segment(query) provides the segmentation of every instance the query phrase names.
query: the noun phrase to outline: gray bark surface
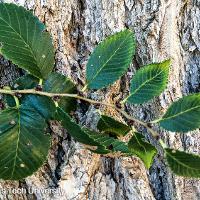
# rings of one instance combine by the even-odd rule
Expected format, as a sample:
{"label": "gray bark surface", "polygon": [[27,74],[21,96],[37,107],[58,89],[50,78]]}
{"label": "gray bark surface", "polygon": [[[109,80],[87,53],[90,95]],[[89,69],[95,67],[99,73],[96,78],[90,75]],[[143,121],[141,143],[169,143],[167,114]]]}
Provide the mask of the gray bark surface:
{"label": "gray bark surface", "polygon": [[[85,66],[89,55],[97,43],[107,36],[126,27],[134,30],[137,42],[137,49],[133,64],[125,76],[108,89],[95,92],[88,93],[88,97],[99,100],[115,103],[127,95],[131,78],[139,67],[154,62],[158,62],[168,58],[172,58],[172,63],[168,87],[160,97],[142,106],[129,106],[125,108],[130,114],[146,121],[154,119],[162,115],[171,102],[186,94],[200,91],[200,0],[93,0],[13,0],[1,2],[14,2],[32,10],[46,25],[47,29],[51,32],[56,50],[56,61],[55,70],[69,77],[81,88],[85,82]],[[0,181],[0,189],[12,188],[39,189],[53,188],[64,193],[63,195],[38,193],[28,194],[13,194],[5,195],[0,193],[0,200],[9,199],[13,200],[24,199],[45,199],[76,200],[80,199],[103,200],[155,200],[200,200],[200,181],[178,177],[173,175],[166,166],[161,151],[150,170],[147,172],[141,161],[135,157],[123,158],[108,158],[91,153],[80,144],[74,141],[65,130],[58,126],[57,122],[52,122],[53,135],[52,144],[47,163],[36,173],[22,181],[18,182]],[[189,152],[200,153],[200,132],[196,131],[182,135],[175,133],[165,132],[158,127],[154,127],[169,146],[180,150],[183,149]],[[114,110],[104,107],[89,106],[81,101],[75,115],[80,124],[95,128],[99,117],[98,108],[105,114],[111,115],[119,120],[126,121]],[[0,86],[8,85],[23,72],[1,57],[0,62]],[[146,130],[134,124],[145,134]],[[154,143],[157,144],[152,138],[148,138]]]}

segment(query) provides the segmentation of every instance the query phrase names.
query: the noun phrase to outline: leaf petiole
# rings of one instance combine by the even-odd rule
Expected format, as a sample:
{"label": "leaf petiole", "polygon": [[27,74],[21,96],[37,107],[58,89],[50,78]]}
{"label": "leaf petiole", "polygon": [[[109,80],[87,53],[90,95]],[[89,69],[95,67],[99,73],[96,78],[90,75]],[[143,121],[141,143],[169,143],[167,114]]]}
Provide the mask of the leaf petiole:
{"label": "leaf petiole", "polygon": [[39,85],[42,86],[43,84],[43,79],[39,79]]}
{"label": "leaf petiole", "polygon": [[19,100],[16,96],[13,96],[16,104],[16,108],[19,108],[20,105]]}
{"label": "leaf petiole", "polygon": [[80,91],[85,92],[88,86],[87,83],[82,89],[82,90]]}

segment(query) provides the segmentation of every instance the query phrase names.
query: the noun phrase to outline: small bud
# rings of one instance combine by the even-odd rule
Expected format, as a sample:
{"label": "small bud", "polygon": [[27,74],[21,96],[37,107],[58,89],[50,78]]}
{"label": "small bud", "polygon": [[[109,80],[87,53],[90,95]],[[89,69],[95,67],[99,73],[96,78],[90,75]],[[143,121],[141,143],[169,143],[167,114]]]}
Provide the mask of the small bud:
{"label": "small bud", "polygon": [[95,107],[97,109],[101,108],[100,107],[100,105],[96,104]]}
{"label": "small bud", "polygon": [[147,123],[147,126],[150,128],[152,128],[152,124],[151,123]]}
{"label": "small bud", "polygon": [[121,109],[122,107],[122,105],[118,102],[117,101],[116,106],[117,108]]}
{"label": "small bud", "polygon": [[36,91],[42,91],[43,89],[41,85],[37,85],[36,87]]}
{"label": "small bud", "polygon": [[156,136],[155,137],[156,140],[160,140],[160,136],[158,135]]}
{"label": "small bud", "polygon": [[59,102],[60,98],[59,96],[55,96],[54,95],[53,100],[57,102],[58,100]]}
{"label": "small bud", "polygon": [[131,126],[133,126],[135,124],[134,121],[130,120],[127,120],[127,123]]}
{"label": "small bud", "polygon": [[18,97],[16,98],[21,98],[22,96],[22,94],[17,93],[16,92],[14,96]]}
{"label": "small bud", "polygon": [[113,150],[113,145],[112,144],[108,146],[107,149],[112,150]]}

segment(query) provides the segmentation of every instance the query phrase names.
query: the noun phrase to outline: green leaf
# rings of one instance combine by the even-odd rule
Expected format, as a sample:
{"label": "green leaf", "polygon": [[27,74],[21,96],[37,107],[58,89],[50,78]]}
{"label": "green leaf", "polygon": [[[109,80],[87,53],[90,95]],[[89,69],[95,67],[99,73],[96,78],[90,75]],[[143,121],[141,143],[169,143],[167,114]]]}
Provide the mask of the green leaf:
{"label": "green leaf", "polygon": [[162,118],[162,119],[158,121],[160,124],[160,126],[167,130],[175,132],[186,132],[194,130],[198,128],[200,128],[200,94],[194,94],[182,98],[175,102],[170,106],[165,114]]}
{"label": "green leaf", "polygon": [[134,133],[133,137],[130,140],[128,144],[129,151],[132,153],[137,155],[144,163],[147,169],[149,169],[151,166],[154,157],[157,152],[156,148],[145,140],[145,137],[139,133]]}
{"label": "green leaf", "polygon": [[33,174],[38,168],[42,166],[47,157],[50,146],[50,136],[44,134],[46,126],[45,120],[35,111],[25,106],[21,106],[19,109],[15,108],[11,108],[0,112],[0,178],[6,180],[19,180]]}
{"label": "green leaf", "polygon": [[169,166],[174,173],[180,176],[189,177],[200,178],[200,156],[193,154],[186,153],[181,151],[170,149],[165,149],[165,153]]}
{"label": "green leaf", "polygon": [[106,154],[102,152],[104,151],[108,153],[115,152],[120,152],[126,154],[130,153],[129,152],[127,144],[119,140],[109,136],[106,134],[100,133],[93,131],[84,128],[85,133],[96,142],[98,143],[98,147],[96,151],[92,151],[95,153],[97,153]]}
{"label": "green leaf", "polygon": [[25,105],[30,108],[35,110],[37,112],[43,117],[47,120],[54,119],[55,117],[56,109],[55,105],[53,101],[50,97],[45,96],[33,95],[29,95],[25,96],[22,102],[23,105]]}
{"label": "green leaf", "polygon": [[160,95],[166,87],[168,78],[170,64],[170,60],[167,60],[161,63],[156,63],[148,65],[144,67],[143,67],[137,71],[131,82],[130,94],[126,100],[128,103],[135,104],[141,104],[150,100],[154,97]]}
{"label": "green leaf", "polygon": [[87,79],[87,86],[91,89],[99,89],[109,85],[113,83],[118,79],[125,73],[132,61],[133,56],[135,52],[135,42],[133,33],[129,30],[124,30],[110,37],[109,37],[99,44],[90,57],[90,58],[87,65],[87,71],[86,75]]}
{"label": "green leaf", "polygon": [[3,56],[7,59],[11,60],[13,63],[26,70],[30,73],[39,78],[46,78],[53,68],[54,64],[54,51],[51,38],[49,33],[45,32],[45,27],[31,12],[27,11],[22,7],[12,4],[0,3],[0,39],[1,47],[0,51]]}
{"label": "green leaf", "polygon": [[132,128],[108,116],[102,115],[98,123],[97,127],[100,132],[111,133],[112,133],[117,136],[125,136],[131,129]]}
{"label": "green leaf", "polygon": [[62,125],[69,133],[74,139],[81,143],[92,146],[96,146],[97,148],[96,150],[92,150],[92,152],[102,154],[106,154],[111,152],[115,152],[117,151],[123,153],[128,153],[128,146],[123,142],[108,136],[108,135],[100,133],[90,130],[86,128],[82,128],[75,122],[74,122],[72,118],[60,108],[58,106],[57,111],[56,119],[61,122]]}
{"label": "green leaf", "polygon": [[57,107],[56,119],[61,122],[61,124],[70,134],[74,139],[81,143],[93,146],[97,146],[99,144],[96,142],[88,136],[82,128],[61,108]]}
{"label": "green leaf", "polygon": [[[43,87],[44,91],[51,93],[66,93],[73,94],[77,92],[76,86],[74,84],[70,79],[65,76],[61,74],[57,73],[53,72],[55,73],[51,73],[45,82]],[[59,107],[61,107],[65,112],[70,113],[70,112],[75,110],[76,108],[76,99],[68,97],[62,97],[59,101]]]}

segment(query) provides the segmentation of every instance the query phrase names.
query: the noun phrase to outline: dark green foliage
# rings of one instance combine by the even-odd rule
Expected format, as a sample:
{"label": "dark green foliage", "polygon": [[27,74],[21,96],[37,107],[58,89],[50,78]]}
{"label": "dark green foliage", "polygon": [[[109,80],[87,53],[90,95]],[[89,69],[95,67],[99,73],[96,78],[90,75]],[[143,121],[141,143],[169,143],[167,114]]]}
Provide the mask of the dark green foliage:
{"label": "dark green foliage", "polygon": [[146,102],[150,100],[154,97],[160,95],[166,87],[168,78],[169,68],[170,64],[170,60],[166,60],[165,62],[159,63],[150,64],[150,65],[144,67],[137,71],[133,78],[131,82],[130,96],[126,99],[128,103],[136,104],[140,104]]}
{"label": "dark green foliage", "polygon": [[166,113],[159,122],[161,127],[165,128],[167,130],[175,132],[186,132],[194,130],[198,128],[200,128],[200,94],[194,94],[182,98],[172,104],[169,108]]}
{"label": "dark green foliage", "polygon": [[74,139],[81,143],[93,146],[97,146],[99,144],[96,142],[88,136],[80,126],[62,109],[58,107],[57,109],[56,118],[57,120],[61,122],[62,126],[67,130]]}
{"label": "dark green foliage", "polygon": [[0,178],[6,180],[18,180],[26,177],[30,175],[41,167],[46,159],[50,145],[50,136],[44,134],[46,126],[45,120],[34,110],[29,108],[30,107],[22,106],[19,109],[15,108],[11,108],[0,112]]}
{"label": "dark green foliage", "polygon": [[101,116],[101,117],[98,123],[97,127],[99,131],[107,133],[111,133],[117,136],[125,136],[131,129],[132,128],[108,116],[102,115]]}
{"label": "dark green foliage", "polygon": [[6,104],[6,107],[15,107],[16,105],[14,98],[12,95],[4,95],[4,100]]}
{"label": "dark green foliage", "polygon": [[156,148],[145,140],[145,137],[141,134],[136,132],[132,137],[129,142],[128,145],[129,151],[138,156],[144,163],[147,168],[148,169],[149,169],[152,163],[154,157],[157,152]]}
{"label": "dark green foliage", "polygon": [[165,148],[167,161],[171,170],[176,174],[180,176],[189,177],[200,178],[200,158],[198,155],[186,153],[181,151],[170,149],[166,149]]}
{"label": "dark green foliage", "polygon": [[98,147],[96,151],[94,149],[93,153],[94,152],[102,154],[118,151],[124,153],[128,153],[128,148],[126,144],[105,134],[99,133],[95,131],[90,130],[86,128],[82,128],[75,122],[74,122],[72,118],[60,108],[58,106],[57,111],[57,115],[56,119],[61,122],[62,126],[68,131],[73,138],[79,142],[87,145],[94,146]]}
{"label": "dark green foliage", "polygon": [[145,138],[141,134],[137,133],[134,134],[134,135],[129,142],[128,145],[126,143],[114,138],[109,136],[109,135],[103,133],[99,133],[95,131],[90,130],[86,128],[82,128],[72,120],[70,116],[62,110],[63,109],[58,108],[57,113],[57,118],[75,140],[84,144],[97,147],[96,148],[96,150],[90,150],[95,153],[102,154],[114,153],[115,152],[121,153],[127,155],[136,155],[143,160],[144,163],[147,168],[149,168],[152,162],[153,158],[157,152],[157,150],[149,143],[144,140]]}
{"label": "dark green foliage", "polygon": [[127,155],[136,155],[140,158],[141,158],[147,168],[149,168],[157,151],[154,146],[153,147],[150,143],[146,142],[144,136],[138,133],[135,133],[129,142],[128,145],[126,143],[114,138],[109,136],[109,135],[103,133],[99,133],[95,131],[92,131],[86,128],[82,128],[72,120],[70,116],[62,110],[63,109],[58,108],[57,113],[57,118],[75,140],[84,144],[94,146],[96,147],[96,150],[90,150],[95,153],[101,154],[105,154],[117,152]]}
{"label": "dark green foliage", "polygon": [[119,79],[127,70],[132,61],[133,56],[135,52],[135,42],[133,32],[129,30],[124,30],[114,35],[109,37],[99,44],[91,55],[87,65],[87,82],[88,88],[93,89],[100,89],[109,85],[113,83]]}
{"label": "dark green foliage", "polygon": [[49,33],[45,32],[45,26],[30,12],[26,10],[22,7],[12,4],[0,3],[0,40],[1,46],[0,51],[2,55],[6,58],[10,60],[15,64],[31,73],[33,75],[39,78],[46,78],[53,68],[54,64],[54,51],[51,38]]}
{"label": "dark green foliage", "polygon": [[21,90],[26,89],[31,89],[36,87],[39,83],[39,79],[29,74],[27,74],[23,76],[18,78],[14,83],[12,88],[15,89]]}
{"label": "dark green foliage", "polygon": [[35,110],[37,112],[44,118],[47,120],[54,119],[55,117],[56,108],[54,103],[52,99],[51,98],[46,96],[32,95],[26,95],[23,100],[22,105],[25,105],[30,108]]}
{"label": "dark green foliage", "polygon": [[[43,87],[44,91],[51,93],[66,93],[73,94],[77,92],[76,86],[74,84],[70,79],[61,74],[57,73],[53,72],[55,73],[51,73],[45,82]],[[65,112],[69,113],[74,110],[76,109],[76,99],[68,97],[61,97],[59,101],[59,106],[64,109]]]}
{"label": "dark green foliage", "polygon": [[129,152],[127,144],[119,140],[109,136],[106,134],[95,132],[88,129],[84,129],[85,133],[89,135],[94,141],[98,143],[97,147],[98,147],[96,151],[92,151],[96,153],[105,154],[103,151],[108,153],[117,152],[125,154],[128,154]]}

